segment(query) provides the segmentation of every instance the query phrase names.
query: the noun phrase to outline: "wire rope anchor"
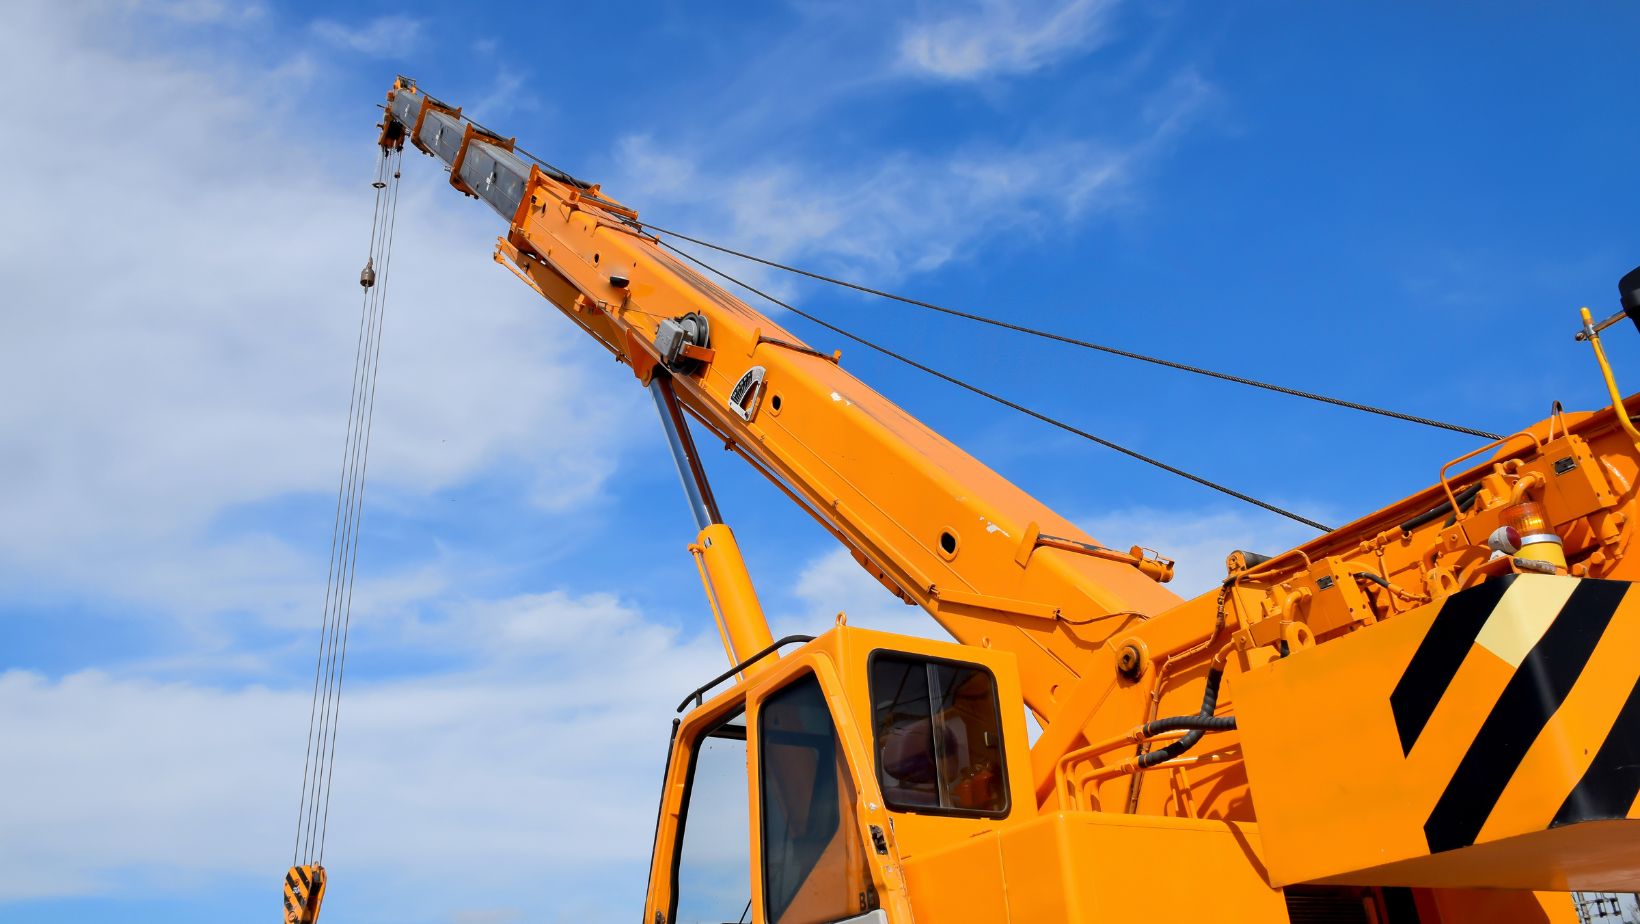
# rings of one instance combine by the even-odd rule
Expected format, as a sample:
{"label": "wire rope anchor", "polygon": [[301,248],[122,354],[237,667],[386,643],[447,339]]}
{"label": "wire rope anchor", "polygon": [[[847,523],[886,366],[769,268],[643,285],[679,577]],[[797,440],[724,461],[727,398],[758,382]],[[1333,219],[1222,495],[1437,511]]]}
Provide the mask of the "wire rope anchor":
{"label": "wire rope anchor", "polygon": [[1022,566],[1026,565],[1036,548],[1047,548],[1070,552],[1133,566],[1146,576],[1159,583],[1167,583],[1173,578],[1175,562],[1160,555],[1156,550],[1134,545],[1126,552],[1080,541],[1041,533],[1037,523],[1031,522],[1027,527],[1014,559]]}

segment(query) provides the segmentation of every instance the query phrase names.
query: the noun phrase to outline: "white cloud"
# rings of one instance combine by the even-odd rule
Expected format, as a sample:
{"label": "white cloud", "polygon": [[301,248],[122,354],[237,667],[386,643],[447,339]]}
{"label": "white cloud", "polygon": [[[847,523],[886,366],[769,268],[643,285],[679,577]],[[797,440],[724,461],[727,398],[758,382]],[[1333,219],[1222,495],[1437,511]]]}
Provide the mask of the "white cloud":
{"label": "white cloud", "polygon": [[[624,201],[641,205],[640,213],[659,224],[772,259],[809,261],[813,267],[888,282],[905,274],[929,272],[972,251],[979,242],[1005,234],[1038,233],[1045,221],[1077,221],[1131,204],[1135,179],[1214,103],[1215,89],[1192,71],[1183,71],[1143,101],[1134,137],[1120,142],[1079,139],[1035,140],[1012,147],[971,145],[937,155],[885,153],[837,167],[795,159],[746,159],[743,149],[721,158],[640,133],[619,139],[606,188]],[[695,247],[702,259],[756,284],[771,278],[763,269]]]}
{"label": "white cloud", "polygon": [[[99,138],[54,149],[49,170],[62,182],[15,184],[0,235],[0,274],[9,289],[0,321],[0,405],[0,504],[9,526],[0,536],[0,572],[171,601],[189,576],[208,586],[179,598],[212,597],[211,587],[227,588],[254,606],[256,585],[285,589],[310,561],[261,534],[206,535],[227,511],[298,494],[324,496],[334,491],[358,321],[357,273],[364,260],[370,221],[371,125],[346,138],[325,137],[312,119],[232,89],[268,84],[250,64],[235,72],[175,57],[118,55],[100,47],[102,20],[71,5],[24,4],[0,38],[0,77],[16,85],[48,82],[52,93],[19,95],[13,113],[47,136]],[[570,508],[596,495],[631,427],[623,425],[643,396],[624,382],[554,311],[489,260],[498,218],[445,188],[435,164],[407,154],[370,463],[371,496],[415,500],[503,465],[536,474],[529,498],[546,509]],[[14,176],[35,175],[42,165],[14,146],[0,153],[0,166]],[[140,36],[140,21],[120,25]]]}
{"label": "white cloud", "polygon": [[803,603],[799,612],[775,615],[771,620],[775,637],[796,633],[817,635],[833,627],[838,612],[846,615],[848,625],[914,636],[948,641],[952,638],[919,606],[907,605],[889,591],[858,564],[847,549],[835,548],[811,561],[800,571],[793,593]]}
{"label": "white cloud", "polygon": [[469,108],[464,106],[463,112],[472,112],[471,117],[490,127],[498,126],[500,118],[535,109],[538,105],[535,94],[525,89],[525,82],[522,74],[503,68],[497,72],[488,88],[475,97]]}
{"label": "white cloud", "polygon": [[[506,920],[517,909],[586,904],[570,921],[622,920],[642,893],[667,727],[679,698],[724,666],[719,640],[655,623],[613,595],[552,592],[446,606],[432,622],[403,617],[370,627],[377,646],[469,666],[457,671],[425,671],[402,679],[350,681],[343,706],[326,860],[332,871],[330,915],[369,899],[373,917],[400,920]],[[0,832],[27,831],[30,850],[0,869],[0,901],[119,893],[137,887],[156,896],[190,883],[277,879],[290,857],[310,691],[305,687],[222,687],[194,682],[165,682],[91,669],[56,679],[16,670],[0,673],[0,739],[29,744],[0,750],[0,787],[31,797],[0,802]],[[928,637],[945,637],[924,612],[897,602],[840,549],[809,562],[796,583],[802,610],[776,618],[776,634],[826,631],[838,609],[848,610],[851,624]],[[404,891],[391,883],[459,881],[462,889]]]}
{"label": "white cloud", "polygon": [[900,63],[906,70],[940,79],[966,81],[994,75],[1010,75],[1031,72],[1103,43],[1106,39],[1109,16],[1116,0],[1055,0],[1051,2],[1018,2],[1014,0],[980,0],[962,5],[939,4],[937,18],[908,24],[899,42]]}
{"label": "white cloud", "polygon": [[1318,535],[1315,530],[1268,513],[1252,510],[1206,510],[1199,512],[1138,507],[1128,507],[1076,519],[1087,532],[1109,546],[1124,549],[1137,543],[1176,561],[1175,576],[1167,587],[1187,599],[1217,587],[1225,575],[1225,557],[1238,548],[1268,554],[1283,552]]}
{"label": "white cloud", "polygon": [[[629,918],[642,890],[669,720],[681,695],[722,666],[716,639],[683,637],[602,599],[551,595],[498,602],[513,625],[552,626],[551,639],[526,631],[530,659],[492,663],[473,672],[354,684],[344,701],[326,858],[333,871],[332,915],[349,917],[340,905],[371,895],[373,919],[434,920],[483,907],[551,907],[550,892],[578,902],[596,898],[590,883],[618,885],[621,900],[585,921]],[[23,670],[0,673],[0,739],[28,746],[0,748],[0,785],[30,797],[0,802],[0,833],[29,847],[0,868],[0,901],[117,892],[138,885],[163,895],[190,882],[254,876],[275,884],[292,851],[308,702],[308,690],[224,689],[189,683],[162,683],[87,671],[53,681]],[[392,883],[461,882],[461,889],[396,890]],[[480,637],[489,620],[463,618],[461,635]]]}
{"label": "white cloud", "polygon": [[330,45],[376,57],[403,57],[413,51],[419,40],[423,25],[419,20],[397,15],[380,16],[359,26],[348,26],[333,20],[323,19],[315,21],[310,28],[316,36]]}
{"label": "white cloud", "polygon": [[[27,745],[0,749],[0,786],[32,794],[0,805],[0,840],[30,845],[0,877],[0,901],[99,894],[181,896],[253,881],[252,902],[266,902],[289,855],[308,690],[241,686],[247,677],[277,678],[288,649],[245,646],[243,616],[249,612],[310,655],[324,548],[299,549],[236,510],[334,492],[358,313],[357,275],[369,233],[371,128],[332,138],[311,118],[231,89],[281,84],[284,71],[109,49],[144,46],[141,16],[108,20],[71,4],[17,5],[0,35],[0,79],[53,89],[17,98],[14,115],[48,136],[98,139],[53,149],[50,182],[14,184],[0,231],[0,274],[8,288],[0,319],[0,447],[0,573],[16,595],[64,593],[146,606],[169,651],[116,673],[85,671],[54,679],[21,670],[0,674],[0,739]],[[499,919],[509,906],[553,908],[552,890],[571,895],[563,913],[599,920],[598,895],[641,893],[657,775],[672,705],[722,663],[716,640],[684,638],[607,597],[553,594],[449,605],[470,564],[450,556],[388,575],[361,575],[354,615],[373,630],[355,642],[381,673],[409,655],[442,668],[395,681],[349,682],[329,846],[342,871],[329,900],[335,916],[372,904],[401,920]],[[436,168],[413,154],[406,168],[370,468],[372,497],[412,514],[436,492],[506,469],[544,509],[583,508],[613,469],[633,419],[651,420],[640,391],[541,302],[488,259],[499,220],[446,189]],[[454,864],[471,885],[432,904],[398,884],[441,881]],[[0,153],[0,169],[36,177],[44,164],[14,147]],[[415,620],[431,599],[439,620]],[[622,798],[565,798],[602,791]]]}
{"label": "white cloud", "polygon": [[[1121,199],[1129,168],[1129,152],[1077,141],[1046,144],[1019,150],[975,150],[943,158],[890,155],[856,168],[827,171],[804,165],[724,165],[722,175],[711,175],[703,164],[681,153],[663,150],[651,137],[633,136],[621,140],[612,192],[659,214],[689,214],[685,231],[777,260],[804,258],[878,279],[937,269],[981,238],[1031,225],[1044,218],[1073,219]],[[743,266],[708,251],[697,255],[733,273]]]}
{"label": "white cloud", "polygon": [[[458,671],[425,671],[402,679],[350,681],[343,706],[326,860],[333,873],[328,913],[342,918],[367,900],[376,919],[507,921],[518,909],[558,907],[569,921],[622,920],[642,893],[668,722],[681,695],[724,667],[721,645],[709,632],[692,636],[653,621],[614,596],[553,591],[444,607],[432,622],[400,617],[369,629],[392,652],[469,665]],[[121,893],[137,887],[159,896],[188,883],[275,880],[290,857],[309,692],[308,688],[223,687],[87,670],[53,680],[25,670],[0,673],[0,740],[28,742],[28,747],[0,749],[0,787],[32,796],[0,803],[0,832],[29,831],[30,852],[0,870],[0,901]],[[838,609],[848,610],[851,624],[930,637],[944,637],[923,611],[897,602],[839,549],[810,562],[796,582],[801,611],[776,618],[776,632],[824,632]],[[462,889],[405,891],[394,883],[460,881]]]}
{"label": "white cloud", "polygon": [[126,5],[133,9],[189,24],[241,24],[260,19],[266,12],[262,4],[245,0],[126,0]]}

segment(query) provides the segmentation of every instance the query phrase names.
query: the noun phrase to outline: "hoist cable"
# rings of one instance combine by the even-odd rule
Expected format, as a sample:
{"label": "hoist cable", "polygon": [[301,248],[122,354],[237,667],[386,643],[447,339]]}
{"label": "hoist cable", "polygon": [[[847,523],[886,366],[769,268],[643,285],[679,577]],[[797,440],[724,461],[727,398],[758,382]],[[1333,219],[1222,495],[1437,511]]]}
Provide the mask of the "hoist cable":
{"label": "hoist cable", "polygon": [[[321,643],[316,661],[309,725],[292,865],[296,864],[301,854],[307,811],[310,776],[314,748],[316,723],[320,701],[320,682],[328,646],[331,601],[336,575],[336,556],[341,530],[344,493],[348,478],[348,456],[353,437],[353,421],[359,393],[360,369],[365,357],[365,338],[372,301],[371,292],[367,287],[361,301],[360,322],[356,345],[353,384],[349,399],[347,432],[344,438],[343,466],[339,477],[320,638]],[[386,198],[383,194],[385,171],[389,158],[384,155],[378,163],[375,184],[376,190],[370,237],[370,253],[373,258],[376,253]],[[316,774],[312,781],[317,786]]]}
{"label": "hoist cable", "polygon": [[[342,681],[345,674],[346,643],[359,533],[359,518],[379,359],[385,287],[372,280],[365,287],[338,495],[315,680],[293,865],[313,862],[315,855],[322,857],[325,826],[321,826],[320,806],[328,813]],[[402,154],[396,160],[384,154],[373,185],[376,191],[367,273],[374,274],[380,264],[384,280],[391,261],[392,231],[395,225]]]}
{"label": "hoist cable", "polygon": [[330,728],[330,740],[323,813],[319,831],[318,861],[322,864],[328,828],[328,814],[333,783],[337,733],[351,618],[351,608],[356,577],[364,489],[368,471],[368,463],[381,351],[385,327],[385,315],[393,252],[402,149],[391,182],[391,200],[379,287],[376,338],[370,368],[369,394],[365,404],[362,455],[359,464],[358,492],[353,527],[353,539],[346,579],[345,604],[342,608],[341,642]]}
{"label": "hoist cable", "polygon": [[[345,492],[350,468],[349,459],[353,437],[353,420],[358,397],[361,364],[365,355],[365,338],[371,306],[371,292],[367,289],[363,292],[352,380],[342,463],[339,479],[327,576],[320,638],[311,703],[298,821],[292,864],[296,864],[300,858],[307,816],[309,778],[320,698],[319,687],[328,648],[331,604],[336,574],[336,556],[341,529]],[[383,205],[382,186],[378,186],[370,240],[370,252],[373,258],[376,248],[376,237]],[[382,168],[378,166],[377,183],[381,183]]]}
{"label": "hoist cable", "polygon": [[[362,501],[361,465],[366,434],[363,425],[368,411],[373,405],[373,395],[369,390],[374,364],[372,358],[378,354],[384,306],[383,288],[379,283],[372,288],[373,311],[364,349],[365,358],[360,380],[361,399],[353,424],[352,450],[349,462],[349,483],[345,508],[342,540],[337,561],[339,579],[332,603],[330,646],[318,742],[317,770],[319,783],[312,795],[308,831],[308,853],[310,862],[322,846],[319,810],[328,800],[334,768],[334,751],[342,665],[345,661],[345,638],[343,634],[343,604],[353,582],[349,567],[350,551],[358,542],[359,505]],[[391,219],[396,213],[398,171],[395,167],[392,187],[389,192],[388,219],[373,260],[380,258],[384,264],[390,243]]]}
{"label": "hoist cable", "polygon": [[361,403],[355,423],[348,505],[345,515],[342,545],[338,560],[340,573],[331,623],[331,647],[326,686],[327,700],[321,715],[318,767],[321,783],[315,793],[309,821],[309,857],[322,856],[325,835],[319,812],[322,805],[327,812],[334,771],[335,748],[350,615],[350,601],[354,580],[362,510],[365,459],[368,453],[369,430],[367,422],[373,418],[374,382],[379,365],[380,346],[385,315],[385,278],[390,267],[392,239],[399,191],[399,170],[396,163],[389,193],[388,217],[378,253],[382,266],[382,278],[373,289],[375,304],[371,334],[367,337],[365,366],[361,380]]}
{"label": "hoist cable", "polygon": [[1260,389],[1430,427],[1492,440],[1502,439],[1502,435],[1469,427],[1261,381],[1093,342],[970,312],[955,309],[890,292],[761,257],[641,221],[637,225],[645,230],[669,236],[769,267],[867,294],[1035,337]]}
{"label": "hoist cable", "polygon": [[[337,645],[339,640],[341,601],[346,584],[348,552],[354,533],[355,500],[357,496],[358,462],[364,403],[379,314],[379,287],[370,289],[371,304],[362,362],[358,371],[360,399],[357,403],[354,417],[350,421],[348,450],[344,463],[347,476],[347,485],[344,502],[341,540],[336,555],[336,587],[330,598],[330,610],[327,616],[328,633],[325,642],[327,655],[320,711],[315,769],[315,785],[310,795],[307,826],[307,852],[303,862],[311,862],[315,850],[319,807],[326,784],[325,770],[335,684]],[[372,261],[381,254],[379,248],[372,256]]]}
{"label": "hoist cable", "polygon": [[1298,514],[1164,462],[1083,430],[933,368],[851,332],[791,305],[703,261],[691,254],[665,241],[660,241],[661,245],[721,278],[795,314],[868,348],[963,389],[1070,433],[1213,490],[1324,532],[1330,531],[1330,527]]}
{"label": "hoist cable", "polygon": [[[369,378],[369,365],[378,328],[380,312],[380,284],[369,288],[371,303],[362,363],[358,371],[360,399],[350,423],[349,449],[346,458],[347,486],[344,504],[341,543],[336,557],[337,580],[328,617],[327,656],[317,741],[316,784],[311,794],[308,815],[306,862],[311,862],[316,849],[319,807],[327,785],[325,769],[329,743],[341,617],[341,602],[347,582],[348,550],[353,541],[358,480],[358,466],[366,390]],[[383,236],[371,258],[372,264],[381,254],[386,232],[384,224]],[[394,192],[391,188],[388,195],[390,204]]]}

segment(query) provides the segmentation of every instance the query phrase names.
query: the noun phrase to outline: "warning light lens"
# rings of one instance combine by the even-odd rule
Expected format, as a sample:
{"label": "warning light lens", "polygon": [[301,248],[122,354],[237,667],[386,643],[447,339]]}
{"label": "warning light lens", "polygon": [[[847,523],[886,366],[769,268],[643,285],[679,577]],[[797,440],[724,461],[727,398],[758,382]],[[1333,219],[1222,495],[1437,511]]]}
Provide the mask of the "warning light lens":
{"label": "warning light lens", "polygon": [[1561,543],[1561,539],[1554,531],[1540,505],[1534,502],[1525,502],[1503,510],[1501,521],[1503,525],[1517,531],[1520,546],[1541,542]]}
{"label": "warning light lens", "polygon": [[1519,551],[1521,544],[1521,536],[1518,530],[1512,526],[1499,526],[1488,538],[1488,547],[1495,552],[1507,555],[1512,555]]}

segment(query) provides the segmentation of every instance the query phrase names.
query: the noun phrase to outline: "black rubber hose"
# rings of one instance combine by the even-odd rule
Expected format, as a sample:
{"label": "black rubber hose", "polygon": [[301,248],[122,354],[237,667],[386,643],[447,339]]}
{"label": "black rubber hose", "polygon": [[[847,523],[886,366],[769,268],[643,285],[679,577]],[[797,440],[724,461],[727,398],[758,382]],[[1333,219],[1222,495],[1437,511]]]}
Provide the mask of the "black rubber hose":
{"label": "black rubber hose", "polygon": [[1189,729],[1185,735],[1163,747],[1138,756],[1137,766],[1142,769],[1151,767],[1179,756],[1194,747],[1208,730],[1220,731],[1236,729],[1236,719],[1231,716],[1218,717],[1213,715],[1216,705],[1223,671],[1220,667],[1209,670],[1201,711],[1196,716],[1180,716],[1157,719],[1145,724],[1144,731],[1147,736],[1166,730]]}
{"label": "black rubber hose", "polygon": [[1142,731],[1147,738],[1172,731],[1187,730],[1218,731],[1232,730],[1236,728],[1236,719],[1232,716],[1189,715],[1157,719],[1145,724]]}
{"label": "black rubber hose", "polygon": [[[1453,512],[1452,501],[1444,501],[1440,504],[1400,524],[1400,529],[1404,532],[1409,532],[1438,518]],[[1481,483],[1477,483],[1457,492],[1455,496],[1459,511],[1466,511],[1472,506],[1482,487]]]}
{"label": "black rubber hose", "polygon": [[1246,550],[1238,550],[1243,557],[1244,570],[1250,570],[1271,560],[1275,556],[1258,553]]}

